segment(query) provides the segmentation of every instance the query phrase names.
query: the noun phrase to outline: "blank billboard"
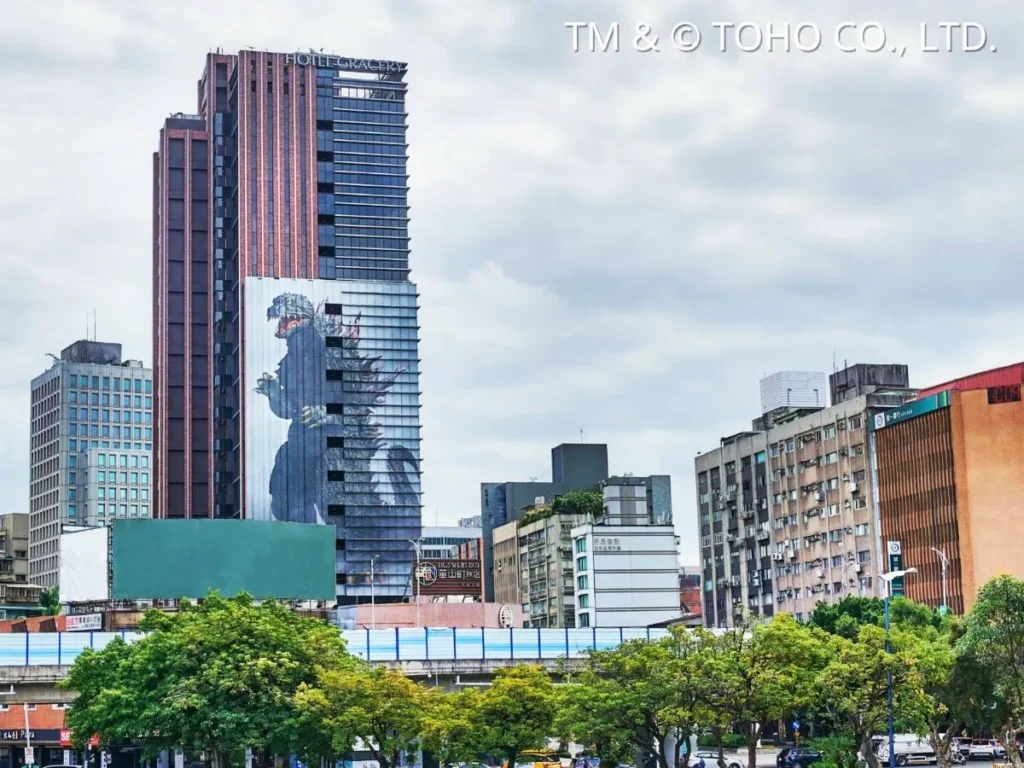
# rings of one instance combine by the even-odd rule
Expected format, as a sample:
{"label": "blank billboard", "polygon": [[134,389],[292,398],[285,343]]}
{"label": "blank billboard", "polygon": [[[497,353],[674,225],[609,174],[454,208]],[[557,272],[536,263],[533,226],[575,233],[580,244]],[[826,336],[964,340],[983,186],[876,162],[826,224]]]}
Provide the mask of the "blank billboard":
{"label": "blank billboard", "polygon": [[103,602],[109,599],[108,562],[108,528],[98,527],[61,533],[60,544],[59,592],[62,603],[70,603]]}
{"label": "blank billboard", "polygon": [[111,538],[112,600],[202,598],[213,588],[228,597],[244,591],[259,599],[333,600],[335,593],[334,529],[328,526],[261,521],[192,519],[178,520],[125,519],[113,521]]}

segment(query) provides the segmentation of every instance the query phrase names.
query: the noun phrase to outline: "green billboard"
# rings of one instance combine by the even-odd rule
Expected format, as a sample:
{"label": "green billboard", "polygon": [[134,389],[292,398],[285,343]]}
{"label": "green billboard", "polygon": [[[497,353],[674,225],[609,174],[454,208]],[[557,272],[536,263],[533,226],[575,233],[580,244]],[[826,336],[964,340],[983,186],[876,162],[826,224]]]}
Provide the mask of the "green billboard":
{"label": "green billboard", "polygon": [[876,430],[923,415],[927,413],[948,407],[950,403],[950,392],[946,390],[918,400],[913,400],[889,410],[875,414],[871,429]]}
{"label": "green billboard", "polygon": [[298,523],[197,519],[120,519],[113,522],[110,541],[111,599],[126,600],[202,598],[213,588],[227,597],[244,591],[259,599],[333,600],[335,596],[335,531],[333,526]]}

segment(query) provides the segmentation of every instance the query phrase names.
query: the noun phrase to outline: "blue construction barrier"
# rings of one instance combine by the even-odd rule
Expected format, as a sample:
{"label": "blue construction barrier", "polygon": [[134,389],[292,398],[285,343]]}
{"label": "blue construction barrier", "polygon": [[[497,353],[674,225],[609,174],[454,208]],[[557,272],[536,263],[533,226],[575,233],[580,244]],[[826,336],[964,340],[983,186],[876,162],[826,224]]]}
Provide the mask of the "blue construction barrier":
{"label": "blue construction barrier", "polygon": [[[655,640],[668,636],[668,630],[639,628],[541,629],[414,628],[340,630],[350,653],[371,661],[536,660],[581,657],[589,650],[614,648],[624,641],[635,639]],[[58,666],[72,664],[85,648],[102,648],[117,636],[131,642],[143,635],[131,632],[0,633],[0,666]]]}

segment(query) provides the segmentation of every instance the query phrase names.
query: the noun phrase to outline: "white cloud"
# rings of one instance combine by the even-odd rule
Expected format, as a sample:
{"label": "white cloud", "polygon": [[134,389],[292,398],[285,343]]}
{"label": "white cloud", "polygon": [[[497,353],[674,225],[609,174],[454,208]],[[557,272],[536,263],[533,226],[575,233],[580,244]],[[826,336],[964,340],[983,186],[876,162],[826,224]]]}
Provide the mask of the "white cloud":
{"label": "white cloud", "polygon": [[[999,54],[844,55],[831,50],[830,30],[842,19],[881,21],[893,37],[915,44],[921,21],[958,16],[954,2],[915,2],[762,3],[754,20],[743,2],[551,3],[380,0],[372,4],[211,0],[140,4],[127,0],[67,0],[11,6],[0,29],[0,76],[8,106],[0,123],[0,293],[7,320],[0,329],[0,418],[7,426],[0,448],[4,510],[27,506],[28,384],[55,352],[82,335],[86,316],[97,308],[100,338],[124,342],[126,355],[150,360],[151,154],[167,113],[192,110],[204,55],[211,47],[325,50],[409,61],[413,266],[422,294],[425,482],[428,508],[449,521],[478,511],[480,481],[547,476],[550,446],[563,441],[606,440],[615,471],[671,473],[684,550],[694,560],[692,461],[722,436],[745,428],[756,410],[758,376],[779,368],[831,369],[832,360],[909,363],[914,384],[923,385],[1018,358],[1012,330],[1020,325],[1020,143],[1015,119],[1023,103],[1019,59],[1003,30],[1018,28],[1024,11],[1007,1],[971,14],[988,27]],[[816,21],[826,34],[817,54],[571,54],[565,20],[649,21],[666,30],[676,21],[747,20]]]}

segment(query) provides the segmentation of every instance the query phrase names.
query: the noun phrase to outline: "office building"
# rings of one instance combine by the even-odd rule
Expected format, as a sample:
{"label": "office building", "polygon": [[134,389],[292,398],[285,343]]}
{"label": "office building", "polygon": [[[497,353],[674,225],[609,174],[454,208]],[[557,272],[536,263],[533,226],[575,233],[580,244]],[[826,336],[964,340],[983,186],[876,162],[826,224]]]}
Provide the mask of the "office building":
{"label": "office building", "polygon": [[176,113],[165,121],[154,158],[154,360],[156,392],[157,513],[162,517],[282,520],[333,525],[336,530],[337,599],[344,605],[370,599],[370,562],[377,556],[375,598],[382,603],[411,595],[414,547],[421,531],[418,329],[418,295],[409,270],[405,63],[319,54],[242,51],[235,56],[218,52],[207,55],[194,114]]}
{"label": "office building", "polygon": [[[786,612],[805,619],[818,602],[835,602],[848,595],[878,595],[880,588],[877,577],[882,559],[880,530],[870,467],[868,429],[876,415],[910,400],[916,393],[907,387],[906,366],[854,366],[835,375],[845,394],[837,405],[827,408],[794,407],[777,410],[770,420],[756,419],[755,424],[766,428],[725,437],[718,448],[695,459],[704,586],[704,624],[709,627],[730,627],[741,621]],[[862,372],[887,369],[902,371],[902,376],[867,376]],[[890,389],[883,386],[887,380],[895,385]]]}
{"label": "office building", "polygon": [[599,520],[585,521],[572,528],[572,584],[575,594],[575,627],[645,627],[677,620],[681,617],[678,566],[678,540],[672,524],[671,508],[655,511],[648,503],[648,483],[645,479],[622,477],[610,479],[603,484],[604,514]]}
{"label": "office building", "polygon": [[937,385],[921,391],[918,398],[901,407],[876,416],[872,423],[877,462],[879,502],[883,537],[886,545],[898,542],[904,566],[918,569],[903,581],[906,596],[937,607],[943,604],[943,554],[946,559],[946,604],[957,614],[970,610],[981,587],[992,578],[1005,573],[1024,579],[1024,563],[1018,549],[1024,533],[1024,518],[1020,513],[1020,501],[1024,494],[1024,443],[1024,403],[1021,398],[1024,362]]}
{"label": "office building", "polygon": [[540,504],[550,504],[556,496],[575,490],[597,490],[601,481],[608,477],[608,463],[607,446],[602,444],[570,444],[557,445],[551,452],[552,480],[541,482],[534,480],[526,482],[497,482],[481,483],[481,518],[484,542],[484,576],[486,600],[495,600],[493,551],[495,543],[493,533],[495,529],[520,518],[526,510]]}
{"label": "office building", "polygon": [[482,531],[478,528],[462,526],[423,526],[419,542],[422,559],[459,559],[460,548],[465,544],[479,540],[482,536]]}
{"label": "office building", "polygon": [[819,408],[828,406],[828,381],[824,372],[804,371],[780,371],[760,379],[761,414],[766,414],[782,409]]}
{"label": "office building", "polygon": [[153,441],[152,372],[136,360],[122,360],[121,344],[81,340],[64,349],[49,369],[31,382],[29,582],[42,587],[57,586],[59,570],[59,536],[64,525],[102,525],[116,517],[151,517],[151,460]]}
{"label": "office building", "polygon": [[698,529],[700,539],[704,593],[702,613],[706,627],[733,627],[737,618],[744,615],[771,617],[774,612],[772,584],[773,564],[766,546],[770,536],[769,492],[767,478],[767,439],[764,432],[742,432],[722,439],[716,449],[698,455],[695,460],[695,475],[697,483]]}

